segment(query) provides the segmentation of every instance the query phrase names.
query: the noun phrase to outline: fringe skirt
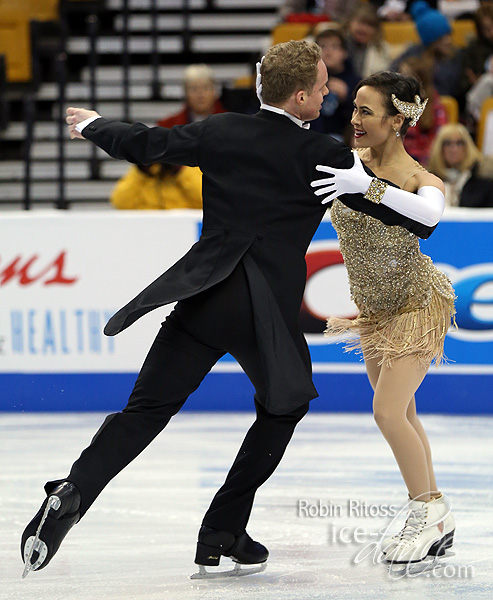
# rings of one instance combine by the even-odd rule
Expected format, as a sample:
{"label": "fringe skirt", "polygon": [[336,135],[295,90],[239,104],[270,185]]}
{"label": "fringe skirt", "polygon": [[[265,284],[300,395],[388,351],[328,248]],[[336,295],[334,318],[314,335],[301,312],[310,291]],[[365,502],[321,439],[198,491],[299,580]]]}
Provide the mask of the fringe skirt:
{"label": "fringe skirt", "polygon": [[437,366],[442,362],[447,362],[444,352],[444,339],[451,325],[455,325],[455,313],[454,300],[444,297],[433,288],[429,304],[425,308],[400,312],[393,315],[371,315],[363,311],[354,319],[331,317],[327,320],[326,336],[340,335],[354,333],[358,336],[346,342],[345,351],[355,350],[368,358],[380,358],[379,363],[391,367],[394,360],[413,355],[422,365],[429,366],[433,360]]}

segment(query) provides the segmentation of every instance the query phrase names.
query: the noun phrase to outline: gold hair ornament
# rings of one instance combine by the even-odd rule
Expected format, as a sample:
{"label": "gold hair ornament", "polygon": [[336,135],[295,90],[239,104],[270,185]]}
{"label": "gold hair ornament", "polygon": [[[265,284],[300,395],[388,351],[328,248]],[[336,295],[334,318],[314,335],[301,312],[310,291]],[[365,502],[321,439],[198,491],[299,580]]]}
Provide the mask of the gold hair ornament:
{"label": "gold hair ornament", "polygon": [[425,108],[428,102],[428,98],[422,101],[420,97],[417,94],[414,98],[415,102],[407,102],[399,100],[393,93],[391,97],[392,102],[395,107],[401,114],[410,119],[410,126],[415,127]]}

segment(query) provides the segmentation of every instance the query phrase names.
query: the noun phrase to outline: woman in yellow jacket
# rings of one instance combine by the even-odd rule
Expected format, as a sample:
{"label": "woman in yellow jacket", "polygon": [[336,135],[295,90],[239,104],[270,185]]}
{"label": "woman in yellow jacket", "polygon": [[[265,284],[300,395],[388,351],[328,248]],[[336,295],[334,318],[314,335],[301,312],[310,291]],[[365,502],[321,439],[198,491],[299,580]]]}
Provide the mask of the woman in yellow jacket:
{"label": "woman in yellow jacket", "polygon": [[134,165],[129,170],[117,183],[110,197],[111,204],[117,209],[182,209],[187,208],[202,209],[202,173],[198,167],[178,166],[163,164],[154,164],[148,167]]}

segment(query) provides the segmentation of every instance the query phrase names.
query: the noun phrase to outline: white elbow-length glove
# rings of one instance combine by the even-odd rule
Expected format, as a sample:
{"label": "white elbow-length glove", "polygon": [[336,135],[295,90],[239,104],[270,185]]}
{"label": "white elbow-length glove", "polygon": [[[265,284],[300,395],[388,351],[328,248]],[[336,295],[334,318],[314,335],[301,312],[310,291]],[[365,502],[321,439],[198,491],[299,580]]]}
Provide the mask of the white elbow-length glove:
{"label": "white elbow-length glove", "polygon": [[[428,226],[435,226],[439,221],[443,213],[445,205],[445,199],[441,190],[433,186],[423,186],[414,194],[389,185],[385,191],[381,200],[382,204],[407,217]],[[316,196],[324,196],[322,204],[328,203],[335,198],[344,194],[353,194],[357,193],[366,194],[373,178],[365,172],[359,154],[353,152],[355,162],[351,169],[339,169],[317,164],[316,170],[331,175],[331,177],[312,181],[310,186],[320,188],[315,191]]]}

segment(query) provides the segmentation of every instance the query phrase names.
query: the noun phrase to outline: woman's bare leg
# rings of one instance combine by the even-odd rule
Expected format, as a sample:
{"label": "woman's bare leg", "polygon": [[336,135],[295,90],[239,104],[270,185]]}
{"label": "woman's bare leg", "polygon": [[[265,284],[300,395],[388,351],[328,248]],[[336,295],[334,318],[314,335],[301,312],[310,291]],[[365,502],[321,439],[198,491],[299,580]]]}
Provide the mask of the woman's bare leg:
{"label": "woman's bare leg", "polygon": [[[426,501],[430,500],[430,491],[436,491],[436,483],[431,480],[428,464],[427,451],[420,435],[408,418],[408,412],[415,393],[427,373],[427,367],[423,367],[412,357],[406,357],[394,361],[392,368],[382,365],[376,382],[373,406],[375,420],[385,438],[391,447],[411,497]],[[375,378],[376,371],[374,365],[370,364],[371,378]],[[429,445],[424,435],[428,449]]]}
{"label": "woman's bare leg", "polygon": [[[406,414],[408,420],[419,436],[422,442],[425,451],[429,477],[430,481],[430,490],[433,496],[438,496],[438,491],[432,461],[431,451],[429,442],[422,424],[417,415],[416,409],[415,396],[413,395],[409,404]],[[376,389],[381,369],[380,362],[383,357],[371,358],[365,357],[365,364],[369,381],[373,389]]]}
{"label": "woman's bare leg", "polygon": [[431,496],[438,496],[439,494],[432,462],[432,455],[430,445],[426,434],[420,420],[417,415],[416,408],[415,398],[414,395],[408,407],[407,414],[407,418],[418,434],[425,450],[428,468],[428,472],[430,483]]}
{"label": "woman's bare leg", "polygon": [[364,359],[365,361],[365,365],[369,381],[372,387],[373,391],[375,391],[377,385],[381,367],[379,363],[382,357],[372,358],[367,358],[365,355]]}

